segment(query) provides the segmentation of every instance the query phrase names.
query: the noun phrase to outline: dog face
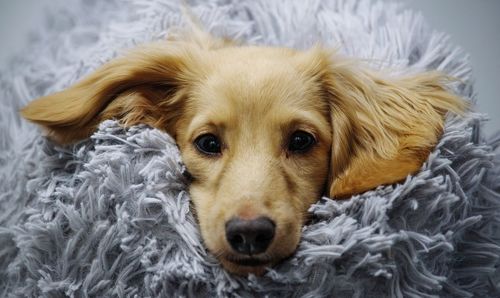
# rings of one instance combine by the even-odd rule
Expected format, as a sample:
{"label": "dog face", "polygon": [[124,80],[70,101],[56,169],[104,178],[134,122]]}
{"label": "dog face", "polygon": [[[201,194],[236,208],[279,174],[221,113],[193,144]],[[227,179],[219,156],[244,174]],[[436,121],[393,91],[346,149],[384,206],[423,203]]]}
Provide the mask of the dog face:
{"label": "dog face", "polygon": [[213,69],[207,77],[193,86],[186,109],[188,113],[180,122],[176,138],[186,165],[193,177],[190,189],[205,244],[222,262],[230,271],[260,273],[266,265],[290,255],[298,244],[301,228],[307,209],[323,193],[328,173],[331,136],[328,105],[323,99],[319,83],[306,77],[303,67],[306,59],[299,53],[283,49],[239,48],[223,50],[210,60],[214,62]]}
{"label": "dog face", "polygon": [[125,126],[143,123],[166,131],[176,139],[186,166],[192,177],[190,192],[206,247],[218,258],[226,269],[237,274],[263,273],[265,268],[292,254],[298,244],[308,208],[323,194],[336,198],[342,198],[386,184],[398,182],[419,169],[437,140],[447,111],[460,112],[466,105],[444,89],[442,75],[429,73],[400,79],[387,78],[355,62],[318,47],[304,52],[281,48],[235,46],[224,41],[206,37],[191,41],[174,41],[147,45],[122,58],[111,61],[80,82],[64,91],[41,98],[29,104],[22,112],[24,117],[43,126],[56,142],[69,143],[89,136],[101,121],[112,118],[120,119]]}

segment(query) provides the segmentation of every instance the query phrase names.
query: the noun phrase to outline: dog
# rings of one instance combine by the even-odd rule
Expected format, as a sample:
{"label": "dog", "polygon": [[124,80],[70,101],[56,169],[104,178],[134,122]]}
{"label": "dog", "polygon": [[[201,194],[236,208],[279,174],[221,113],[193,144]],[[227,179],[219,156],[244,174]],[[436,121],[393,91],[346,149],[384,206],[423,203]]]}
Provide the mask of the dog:
{"label": "dog", "polygon": [[117,119],[125,126],[144,124],[165,131],[175,139],[191,179],[189,190],[205,246],[221,263],[227,271],[240,275],[263,274],[267,268],[292,255],[298,245],[309,207],[323,195],[336,199],[346,198],[384,185],[397,183],[419,170],[439,139],[447,113],[462,114],[468,105],[446,88],[450,78],[435,71],[397,78],[371,69],[362,63],[320,46],[304,50],[274,47],[244,45],[197,31],[186,37],[157,42],[141,46],[122,57],[110,61],[79,82],[65,90],[34,100],[21,110],[22,117],[43,127],[49,138],[60,144],[68,144],[89,137],[105,119]]}

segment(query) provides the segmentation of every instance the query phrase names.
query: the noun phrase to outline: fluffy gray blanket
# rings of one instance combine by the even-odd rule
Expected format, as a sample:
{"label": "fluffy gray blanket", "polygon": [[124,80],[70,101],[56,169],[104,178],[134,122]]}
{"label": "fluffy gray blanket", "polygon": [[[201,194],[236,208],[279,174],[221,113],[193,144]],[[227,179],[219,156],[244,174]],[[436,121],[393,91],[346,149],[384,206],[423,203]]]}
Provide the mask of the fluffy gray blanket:
{"label": "fluffy gray blanket", "polygon": [[[31,99],[64,88],[115,55],[117,51],[145,41],[163,39],[168,31],[182,22],[179,3],[173,0],[81,1],[57,3],[25,53],[21,53],[0,76],[0,297],[132,297],[209,296],[398,297],[500,297],[500,157],[495,151],[500,143],[500,137],[485,140],[480,134],[481,115],[470,112],[463,118],[449,118],[440,142],[419,173],[394,186],[385,186],[344,201],[333,201],[325,198],[311,207],[312,221],[303,229],[303,236],[296,254],[261,277],[242,278],[229,275],[204,248],[191,209],[179,153],[172,139],[160,131],[143,126],[124,129],[112,121],[104,122],[90,140],[65,148],[58,147],[39,136],[39,131],[19,118],[17,110]],[[368,59],[374,67],[388,67],[400,73],[437,69],[461,79],[453,87],[458,94],[473,101],[472,81],[466,55],[448,42],[445,35],[431,31],[419,16],[394,4],[360,0],[280,1],[194,0],[189,3],[210,31],[256,44],[268,44],[304,48],[319,41],[349,55]]]}

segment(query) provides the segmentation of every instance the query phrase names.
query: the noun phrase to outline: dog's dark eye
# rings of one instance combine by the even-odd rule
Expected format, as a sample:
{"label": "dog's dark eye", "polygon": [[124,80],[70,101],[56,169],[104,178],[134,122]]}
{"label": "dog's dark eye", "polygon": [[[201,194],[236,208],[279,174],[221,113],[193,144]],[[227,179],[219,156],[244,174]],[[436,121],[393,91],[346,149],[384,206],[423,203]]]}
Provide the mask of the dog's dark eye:
{"label": "dog's dark eye", "polygon": [[198,150],[202,153],[209,155],[216,155],[220,153],[221,153],[221,143],[218,137],[212,134],[205,134],[200,136],[193,142]]}
{"label": "dog's dark eye", "polygon": [[288,149],[288,151],[296,153],[302,153],[308,151],[316,142],[314,136],[309,133],[302,131],[295,131],[291,136],[289,140]]}

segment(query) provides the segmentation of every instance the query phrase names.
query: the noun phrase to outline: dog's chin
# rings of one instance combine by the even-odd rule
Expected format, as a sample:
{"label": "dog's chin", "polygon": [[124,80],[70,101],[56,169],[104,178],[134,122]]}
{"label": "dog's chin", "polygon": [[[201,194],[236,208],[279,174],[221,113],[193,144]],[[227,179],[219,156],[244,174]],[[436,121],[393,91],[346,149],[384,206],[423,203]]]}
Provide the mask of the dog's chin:
{"label": "dog's chin", "polygon": [[246,276],[249,274],[254,274],[258,276],[262,275],[266,272],[266,268],[272,266],[274,262],[269,259],[265,259],[256,257],[248,257],[242,258],[229,256],[227,257],[221,257],[220,260],[221,263],[226,270],[234,274],[242,276]]}

